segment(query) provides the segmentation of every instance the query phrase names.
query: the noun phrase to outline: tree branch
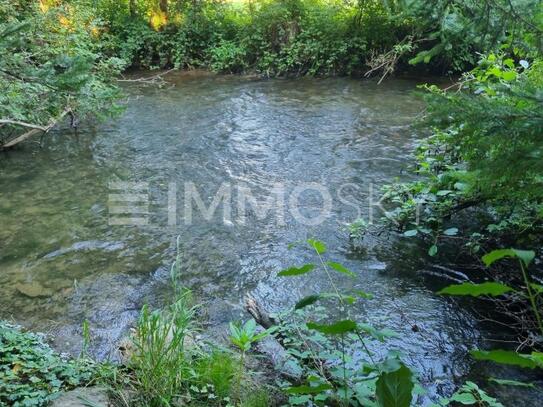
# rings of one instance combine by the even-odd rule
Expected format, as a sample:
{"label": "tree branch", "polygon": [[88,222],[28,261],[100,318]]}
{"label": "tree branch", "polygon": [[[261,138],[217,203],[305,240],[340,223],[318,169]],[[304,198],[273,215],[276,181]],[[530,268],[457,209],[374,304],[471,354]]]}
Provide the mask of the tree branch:
{"label": "tree branch", "polygon": [[44,127],[39,125],[7,119],[0,119],[0,124],[8,124],[20,126],[30,128],[30,130],[26,132],[12,140],[0,145],[0,149],[10,148],[23,141],[41,132],[47,133],[61,120],[68,114],[72,112],[71,108],[67,107],[57,118],[50,120],[48,125]]}
{"label": "tree branch", "polygon": [[8,124],[35,129],[43,131],[46,131],[47,127],[42,126],[40,125],[19,121],[8,119],[0,119],[0,124]]}

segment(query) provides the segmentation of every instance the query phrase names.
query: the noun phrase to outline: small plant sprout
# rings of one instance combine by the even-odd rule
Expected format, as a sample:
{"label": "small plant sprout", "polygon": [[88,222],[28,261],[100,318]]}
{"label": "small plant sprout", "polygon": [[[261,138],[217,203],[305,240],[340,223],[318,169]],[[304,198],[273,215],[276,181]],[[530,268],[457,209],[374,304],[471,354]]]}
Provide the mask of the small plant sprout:
{"label": "small plant sprout", "polygon": [[256,323],[254,319],[250,319],[243,324],[230,322],[230,339],[233,344],[243,353],[248,352],[253,344],[266,337],[272,333],[276,329],[272,328],[263,331],[257,334],[256,327]]}

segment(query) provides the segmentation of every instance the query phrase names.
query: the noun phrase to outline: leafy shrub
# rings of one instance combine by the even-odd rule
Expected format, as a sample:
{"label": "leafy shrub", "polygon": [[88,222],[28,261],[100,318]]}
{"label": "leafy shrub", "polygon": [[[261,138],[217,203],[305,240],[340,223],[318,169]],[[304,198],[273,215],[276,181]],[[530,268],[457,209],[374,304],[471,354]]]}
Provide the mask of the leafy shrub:
{"label": "leafy shrub", "polygon": [[245,67],[246,69],[245,55],[246,50],[242,47],[231,41],[222,41],[217,47],[211,48],[210,53],[211,59],[210,61],[211,67],[214,71],[234,73],[244,71]]}
{"label": "leafy shrub", "polygon": [[[278,337],[301,373],[302,383],[284,383],[285,392],[289,395],[290,405],[306,405],[310,403],[329,405],[380,406],[384,407],[393,406],[409,407],[414,398],[413,390],[417,380],[411,371],[401,360],[398,352],[392,351],[381,361],[369,350],[368,343],[373,340],[384,342],[388,337],[397,336],[394,332],[386,328],[381,330],[361,321],[351,319],[349,306],[357,301],[371,298],[371,294],[358,290],[343,292],[339,290],[332,277],[332,272],[351,279],[356,275],[339,263],[325,260],[326,246],[322,241],[310,239],[306,242],[316,256],[320,267],[328,279],[330,286],[330,292],[315,293],[297,301],[293,311],[282,314],[280,318]],[[291,267],[278,273],[280,277],[290,278],[315,272],[319,268],[314,264],[310,263],[297,267]],[[355,359],[350,352],[354,349],[362,351],[363,357]],[[327,311],[340,314],[331,322]],[[324,305],[313,309],[306,307],[314,307],[317,302]]]}
{"label": "leafy shrub", "polygon": [[119,112],[119,107],[114,103],[121,94],[113,82],[116,76],[125,65],[120,58],[105,56],[103,45],[97,40],[103,27],[88,7],[76,12],[72,7],[62,6],[41,10],[36,2],[11,2],[0,0],[0,118],[5,121],[0,129],[0,143],[19,135],[27,129],[45,128],[68,114],[72,116],[72,125],[76,125],[79,119],[89,115],[100,116],[105,113]]}
{"label": "leafy shrub", "polygon": [[0,320],[0,401],[1,405],[22,406],[45,406],[58,395],[60,391],[83,385],[89,382],[95,375],[94,363],[82,359],[76,360],[60,355],[52,350],[44,341],[44,337],[36,334],[22,332],[19,328]]}
{"label": "leafy shrub", "polygon": [[[415,182],[389,185],[384,195],[397,206],[391,213],[407,236],[421,235],[431,242],[431,254],[436,254],[438,242],[450,240],[463,241],[471,251],[488,250],[500,245],[534,245],[543,228],[542,184],[543,170],[541,156],[543,148],[540,132],[543,122],[540,112],[543,101],[540,94],[542,73],[542,64],[536,60],[530,65],[525,59],[516,64],[512,59],[492,55],[481,60],[479,67],[465,76],[459,92],[447,92],[431,86],[426,97],[428,104],[426,123],[436,129],[431,137],[423,141],[417,152],[417,173],[423,177]],[[477,222],[463,223],[461,216],[468,211],[477,216]]]}

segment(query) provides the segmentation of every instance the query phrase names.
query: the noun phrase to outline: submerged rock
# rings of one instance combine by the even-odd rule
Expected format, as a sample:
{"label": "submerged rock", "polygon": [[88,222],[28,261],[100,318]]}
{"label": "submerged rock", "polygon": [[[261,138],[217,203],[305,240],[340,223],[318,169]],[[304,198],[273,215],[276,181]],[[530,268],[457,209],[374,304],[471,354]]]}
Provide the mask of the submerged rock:
{"label": "submerged rock", "polygon": [[53,407],[85,407],[91,405],[94,407],[107,407],[112,405],[109,401],[107,390],[100,387],[82,387],[64,393],[58,398],[53,401],[51,405]]}
{"label": "submerged rock", "polygon": [[49,288],[43,286],[39,283],[35,281],[28,283],[19,283],[15,285],[16,290],[20,293],[26,296],[31,298],[44,297],[49,297],[53,295],[53,290]]}
{"label": "submerged rock", "polygon": [[83,241],[74,243],[71,247],[66,248],[62,248],[54,251],[43,256],[44,259],[49,259],[53,258],[73,252],[83,251],[100,250],[107,252],[110,252],[124,249],[125,246],[123,242],[117,241],[110,242],[104,241]]}

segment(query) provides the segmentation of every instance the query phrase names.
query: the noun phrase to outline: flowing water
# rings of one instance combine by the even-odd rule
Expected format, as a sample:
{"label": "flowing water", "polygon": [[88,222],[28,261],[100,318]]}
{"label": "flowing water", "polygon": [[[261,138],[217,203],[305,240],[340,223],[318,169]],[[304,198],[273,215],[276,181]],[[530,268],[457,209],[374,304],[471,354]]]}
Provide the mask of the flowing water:
{"label": "flowing water", "polygon": [[[271,310],[278,310],[315,291],[327,289],[328,282],[319,272],[306,277],[282,279],[275,276],[280,269],[315,260],[303,245],[288,249],[288,244],[314,237],[327,242],[329,259],[339,261],[356,273],[354,281],[337,280],[340,285],[362,289],[375,295],[358,308],[359,319],[396,330],[401,335],[386,346],[403,350],[406,360],[420,372],[424,384],[431,387],[431,394],[449,393],[455,380],[470,374],[472,363],[465,352],[479,343],[480,330],[470,313],[433,293],[433,286],[421,276],[431,265],[402,239],[383,236],[366,240],[367,249],[361,253],[352,247],[344,225],[360,216],[367,218],[383,216],[377,204],[379,185],[403,175],[418,135],[409,126],[422,109],[421,101],[413,94],[417,83],[411,80],[390,80],[381,85],[366,81],[343,79],[252,80],[247,78],[188,73],[168,75],[167,87],[128,85],[126,110],[121,117],[78,134],[65,130],[47,136],[41,147],[34,142],[0,156],[0,317],[11,319],[30,328],[55,334],[57,348],[76,353],[81,345],[81,323],[88,319],[93,336],[93,353],[106,358],[145,302],[160,304],[167,295],[169,266],[175,255],[176,238],[179,234],[183,282],[206,304],[208,325],[221,327],[229,319],[242,317],[242,298],[250,292]],[[207,210],[215,197],[222,198],[213,214],[200,209],[196,192]],[[252,205],[273,202],[268,212]]]}

